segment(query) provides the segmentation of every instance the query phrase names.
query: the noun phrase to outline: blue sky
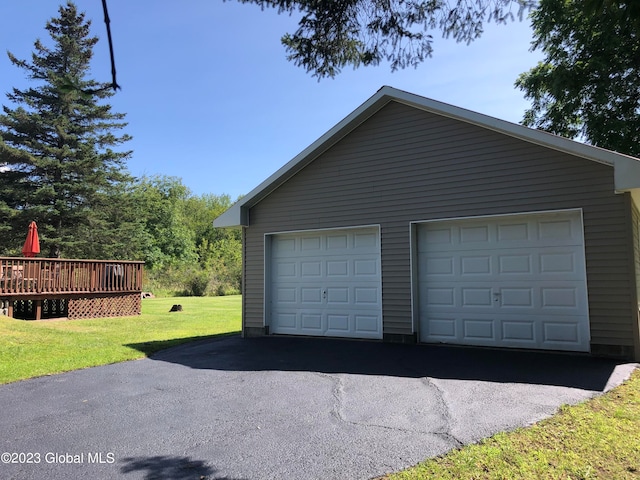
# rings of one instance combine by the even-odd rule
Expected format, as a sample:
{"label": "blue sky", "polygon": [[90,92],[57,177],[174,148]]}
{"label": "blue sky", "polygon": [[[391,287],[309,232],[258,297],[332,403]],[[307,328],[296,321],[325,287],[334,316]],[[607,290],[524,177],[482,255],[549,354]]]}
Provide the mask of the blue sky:
{"label": "blue sky", "polygon": [[[318,80],[288,61],[279,37],[295,30],[298,18],[260,10],[259,6],[214,0],[108,0],[120,91],[109,100],[115,111],[128,114],[126,132],[135,137],[127,146],[134,151],[128,167],[135,176],[156,174],[180,177],[194,194],[229,194],[233,199],[248,192],[386,85],[517,123],[529,104],[513,85],[518,75],[534,66],[541,57],[540,52],[530,52],[531,32],[527,19],[504,25],[486,24],[484,36],[469,46],[440,38],[440,32],[434,32],[434,56],[417,68],[391,72],[387,64],[355,70],[347,68],[335,79]],[[30,58],[35,40],[50,41],[44,27],[47,20],[57,15],[59,2],[52,0],[19,0],[0,4],[3,25],[0,31],[0,104],[7,105],[6,92],[29,85],[22,71],[11,65],[3,51],[10,51],[19,58]],[[92,64],[92,77],[100,81],[110,81],[110,67],[101,0],[76,0],[76,4],[92,21],[92,34],[99,37]]]}

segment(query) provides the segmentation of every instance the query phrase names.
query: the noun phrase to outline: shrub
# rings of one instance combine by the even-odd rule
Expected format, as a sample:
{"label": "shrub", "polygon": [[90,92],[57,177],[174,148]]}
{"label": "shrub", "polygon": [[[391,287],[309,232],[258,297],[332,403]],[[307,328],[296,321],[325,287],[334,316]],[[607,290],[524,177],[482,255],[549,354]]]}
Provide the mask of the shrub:
{"label": "shrub", "polygon": [[197,272],[193,272],[190,277],[187,281],[187,288],[185,292],[187,296],[206,296],[208,286],[210,281],[210,277],[207,271],[199,271]]}

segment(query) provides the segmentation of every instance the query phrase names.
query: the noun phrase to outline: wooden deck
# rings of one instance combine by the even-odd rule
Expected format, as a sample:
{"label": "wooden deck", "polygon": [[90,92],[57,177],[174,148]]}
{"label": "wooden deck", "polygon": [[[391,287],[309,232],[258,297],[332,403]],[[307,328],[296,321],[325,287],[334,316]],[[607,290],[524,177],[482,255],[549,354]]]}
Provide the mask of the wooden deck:
{"label": "wooden deck", "polygon": [[144,262],[136,261],[58,259],[38,258],[0,257],[0,297],[7,315],[13,317],[15,312],[25,312],[36,319],[42,318],[43,308],[48,317],[52,313],[71,318],[91,318],[109,316],[138,315],[140,311]]}

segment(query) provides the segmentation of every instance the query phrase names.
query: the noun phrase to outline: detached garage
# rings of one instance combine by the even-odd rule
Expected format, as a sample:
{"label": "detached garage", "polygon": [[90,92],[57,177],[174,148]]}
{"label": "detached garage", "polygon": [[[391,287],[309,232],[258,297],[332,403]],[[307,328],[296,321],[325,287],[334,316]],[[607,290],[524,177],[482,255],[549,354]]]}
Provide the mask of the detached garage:
{"label": "detached garage", "polygon": [[215,226],[243,226],[243,334],[247,336],[277,334],[361,338],[394,341],[573,351],[640,360],[640,341],[638,307],[640,280],[640,163],[638,159],[586,145],[390,88],[385,87],[213,222]]}

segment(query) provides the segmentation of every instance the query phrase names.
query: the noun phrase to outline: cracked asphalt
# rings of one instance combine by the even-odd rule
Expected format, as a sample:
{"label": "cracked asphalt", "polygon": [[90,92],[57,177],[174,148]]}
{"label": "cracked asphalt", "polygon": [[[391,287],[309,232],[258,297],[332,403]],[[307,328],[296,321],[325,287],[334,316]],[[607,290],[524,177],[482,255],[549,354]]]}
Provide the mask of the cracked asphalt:
{"label": "cracked asphalt", "polygon": [[530,424],[553,414],[560,405],[581,402],[622,382],[637,365],[576,355],[322,339],[275,337],[249,339],[223,337],[184,345],[158,353],[153,358],[105,366],[19,382],[0,387],[0,427],[1,479],[61,479],[87,477],[101,479],[364,479],[395,471],[498,432]]}

